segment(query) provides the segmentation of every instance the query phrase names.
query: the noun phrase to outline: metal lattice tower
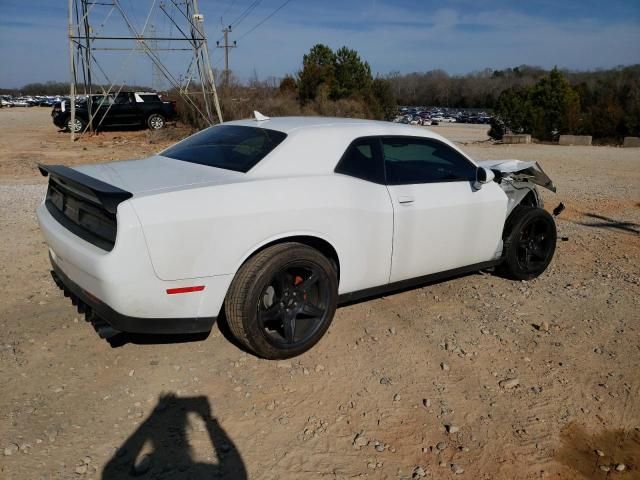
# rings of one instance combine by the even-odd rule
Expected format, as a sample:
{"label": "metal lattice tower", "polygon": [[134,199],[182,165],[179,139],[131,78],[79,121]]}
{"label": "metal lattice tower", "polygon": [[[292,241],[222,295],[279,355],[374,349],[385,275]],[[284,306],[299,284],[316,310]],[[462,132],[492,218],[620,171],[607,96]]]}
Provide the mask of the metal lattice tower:
{"label": "metal lattice tower", "polygon": [[[152,79],[151,82],[152,89],[157,92],[163,91],[164,87],[164,76],[158,67],[155,62],[151,62]],[[154,51],[159,51],[159,46],[157,40],[149,40],[149,44],[153,52]],[[154,24],[150,24],[148,29],[149,35],[152,38],[156,37],[156,29]]]}
{"label": "metal lattice tower", "polygon": [[[184,99],[186,104],[208,124],[223,122],[203,24],[204,18],[198,7],[198,0],[172,0],[166,1],[148,0],[144,9],[148,8],[143,25],[136,24],[132,3],[128,11],[121,0],[69,0],[68,34],[69,42],[71,77],[70,87],[72,124],[75,119],[75,97],[80,93],[87,95],[94,93],[119,93],[126,83],[115,76],[112,81],[99,56],[104,52],[117,52],[122,60],[120,75],[126,74],[132,54],[144,54],[152,61],[152,83],[155,88],[162,78]],[[190,60],[185,72],[177,73],[170,68],[162,58],[164,52],[179,52]],[[88,124],[89,129],[100,126],[101,119],[95,119],[97,124],[90,118]],[[159,28],[159,19],[167,28]],[[136,5],[140,8],[141,1],[136,0]]]}

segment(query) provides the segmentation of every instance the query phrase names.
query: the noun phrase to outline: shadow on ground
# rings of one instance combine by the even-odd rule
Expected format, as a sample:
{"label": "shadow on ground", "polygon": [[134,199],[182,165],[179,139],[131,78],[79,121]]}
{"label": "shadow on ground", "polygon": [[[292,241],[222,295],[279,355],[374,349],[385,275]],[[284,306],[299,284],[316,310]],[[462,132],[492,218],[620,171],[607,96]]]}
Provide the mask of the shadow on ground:
{"label": "shadow on ground", "polygon": [[118,348],[128,344],[147,345],[154,345],[199,342],[206,340],[210,334],[209,332],[186,334],[140,334],[121,332],[107,340],[112,348]]}
{"label": "shadow on ground", "polygon": [[[562,447],[556,453],[555,460],[568,467],[577,474],[577,478],[593,479],[602,478],[615,474],[617,479],[640,479],[640,433],[639,429],[631,430],[607,430],[592,434],[588,434],[582,426],[572,423],[563,430],[561,436]],[[623,471],[616,471],[616,467],[621,464],[625,465]],[[605,455],[600,456],[599,452]]]}
{"label": "shadow on ground", "polygon": [[592,227],[615,229],[631,233],[640,233],[640,225],[634,222],[618,220],[593,213],[586,213],[583,215],[591,219],[599,220],[600,221],[584,222],[577,222],[581,225]]}
{"label": "shadow on ground", "polygon": [[[135,334],[124,332],[120,332],[107,340],[112,348],[118,348],[128,344],[146,345],[184,343],[198,342],[206,340],[212,332],[208,332],[185,334]],[[220,333],[231,343],[239,349],[246,353],[254,355],[250,350],[235,338],[231,331],[223,309],[220,313],[213,328],[217,327]]]}
{"label": "shadow on ground", "polygon": [[[208,399],[204,396],[190,397],[178,397],[173,394],[160,396],[157,406],[151,414],[123,444],[105,466],[102,475],[102,480],[111,480],[132,478],[185,479],[195,480],[199,479],[222,478],[237,480],[247,479],[247,472],[241,456],[233,443],[212,413]],[[201,428],[200,435],[206,436],[211,445],[211,451],[207,445],[207,461],[199,461],[195,459],[196,453],[188,438],[199,434],[189,420],[195,417]],[[195,432],[191,436],[188,431]],[[200,457],[204,453],[199,451]]]}

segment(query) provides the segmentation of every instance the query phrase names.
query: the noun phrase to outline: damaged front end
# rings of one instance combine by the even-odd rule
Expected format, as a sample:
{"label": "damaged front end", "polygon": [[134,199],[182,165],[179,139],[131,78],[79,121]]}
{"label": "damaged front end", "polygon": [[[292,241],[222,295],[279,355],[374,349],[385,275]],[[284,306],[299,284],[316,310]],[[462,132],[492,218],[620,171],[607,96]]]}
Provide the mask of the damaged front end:
{"label": "damaged front end", "polygon": [[525,198],[531,199],[528,201],[536,206],[543,207],[543,201],[536,188],[536,184],[550,190],[555,193],[556,188],[552,181],[537,162],[533,161],[511,160],[488,160],[476,162],[482,167],[492,170],[495,175],[495,180],[501,187],[508,197],[508,209],[507,214],[511,212],[515,207],[523,202]]}
{"label": "damaged front end", "polygon": [[515,182],[522,183],[534,183],[550,190],[556,193],[556,188],[551,180],[536,161],[509,160],[487,160],[478,162],[479,166],[492,170],[496,176],[496,180],[499,184],[504,179],[509,179]]}

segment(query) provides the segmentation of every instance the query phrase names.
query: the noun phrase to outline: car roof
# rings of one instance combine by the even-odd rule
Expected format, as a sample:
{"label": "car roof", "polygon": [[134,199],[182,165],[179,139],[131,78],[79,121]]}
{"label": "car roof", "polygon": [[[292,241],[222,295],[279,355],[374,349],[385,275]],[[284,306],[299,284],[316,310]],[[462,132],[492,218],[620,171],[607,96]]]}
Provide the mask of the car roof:
{"label": "car roof", "polygon": [[371,129],[373,135],[404,135],[440,138],[440,136],[422,127],[417,128],[413,126],[383,121],[350,118],[328,117],[304,117],[300,116],[296,117],[276,117],[266,120],[258,121],[254,119],[249,119],[226,122],[223,124],[230,125],[246,126],[269,129],[283,132],[288,134],[295,131],[320,129],[324,129],[332,127],[342,130],[347,129],[358,130]]}
{"label": "car roof", "polygon": [[421,126],[400,124],[391,122],[346,118],[324,117],[276,117],[259,121],[252,119],[226,122],[222,125],[253,127],[276,130],[287,134],[287,139],[249,171],[247,175],[258,177],[307,175],[312,174],[326,174],[334,171],[337,162],[353,140],[361,137],[395,135],[428,138],[438,140],[461,152],[465,157],[470,158],[451,142],[437,134]]}

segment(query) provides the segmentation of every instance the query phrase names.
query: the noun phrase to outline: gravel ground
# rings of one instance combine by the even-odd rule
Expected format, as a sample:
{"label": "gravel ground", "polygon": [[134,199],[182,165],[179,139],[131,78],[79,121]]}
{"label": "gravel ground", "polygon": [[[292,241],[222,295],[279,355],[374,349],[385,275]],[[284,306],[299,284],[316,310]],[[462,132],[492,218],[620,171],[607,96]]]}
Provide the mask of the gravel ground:
{"label": "gravel ground", "polygon": [[5,285],[0,294],[0,478],[13,479],[221,478],[239,479],[323,478],[628,479],[640,479],[640,182],[640,150],[608,147],[562,147],[546,145],[494,145],[486,140],[486,128],[464,125],[433,127],[479,159],[512,158],[539,160],[558,187],[558,194],[543,193],[549,210],[562,200],[568,208],[557,220],[561,241],[549,271],[531,282],[512,282],[487,273],[475,274],[340,308],[326,337],[311,351],[290,361],[263,361],[240,351],[215,328],[206,340],[188,343],[129,343],[115,349],[99,339],[55,288],[48,274],[46,250],[33,213],[45,190],[44,179],[33,169],[36,162],[73,164],[139,156],[159,150],[165,140],[150,144],[147,132],[110,132],[72,144],[51,125],[47,110],[31,109],[0,109],[0,269]]}

